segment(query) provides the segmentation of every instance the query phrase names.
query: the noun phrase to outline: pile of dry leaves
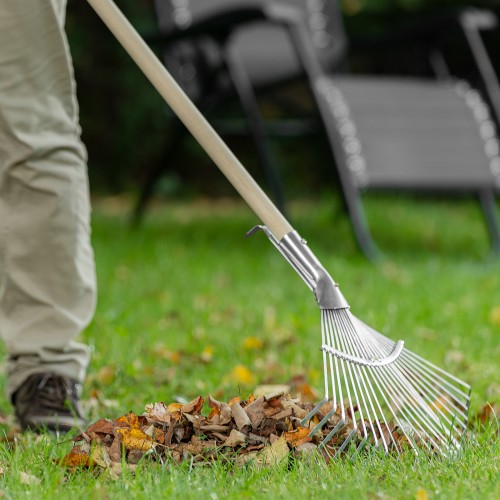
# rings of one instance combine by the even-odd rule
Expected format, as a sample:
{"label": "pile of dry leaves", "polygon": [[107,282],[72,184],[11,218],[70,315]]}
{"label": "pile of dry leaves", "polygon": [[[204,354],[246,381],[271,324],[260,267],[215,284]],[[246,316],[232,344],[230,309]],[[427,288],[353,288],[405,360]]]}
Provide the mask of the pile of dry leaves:
{"label": "pile of dry leaves", "polygon": [[[314,404],[291,398],[280,392],[256,398],[251,395],[247,401],[236,397],[227,402],[220,402],[209,396],[207,401],[211,411],[207,417],[201,414],[205,402],[201,396],[186,404],[173,403],[168,405],[161,402],[147,405],[145,413],[139,416],[132,412],[114,420],[102,418],[93,424],[84,432],[74,438],[75,446],[61,461],[62,465],[72,468],[98,466],[109,470],[118,469],[124,462],[133,468],[143,457],[162,462],[172,460],[179,463],[185,460],[205,463],[222,458],[232,460],[239,466],[251,462],[265,466],[277,463],[292,452],[296,455],[315,450],[328,432],[342,419],[336,413],[314,437],[309,436],[310,428],[302,427],[300,422],[312,408]],[[329,442],[330,452],[344,442],[352,427],[347,425]],[[314,419],[316,423],[332,409],[327,403]]]}

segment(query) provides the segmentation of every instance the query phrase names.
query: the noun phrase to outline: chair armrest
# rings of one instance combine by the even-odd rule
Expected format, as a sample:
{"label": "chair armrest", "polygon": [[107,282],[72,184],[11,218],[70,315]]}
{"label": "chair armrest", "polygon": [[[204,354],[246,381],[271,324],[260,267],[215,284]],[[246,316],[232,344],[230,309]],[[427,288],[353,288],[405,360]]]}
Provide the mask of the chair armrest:
{"label": "chair armrest", "polygon": [[460,20],[463,26],[470,29],[483,30],[490,30],[496,28],[498,25],[498,19],[496,15],[493,11],[482,9],[469,8],[460,13]]}

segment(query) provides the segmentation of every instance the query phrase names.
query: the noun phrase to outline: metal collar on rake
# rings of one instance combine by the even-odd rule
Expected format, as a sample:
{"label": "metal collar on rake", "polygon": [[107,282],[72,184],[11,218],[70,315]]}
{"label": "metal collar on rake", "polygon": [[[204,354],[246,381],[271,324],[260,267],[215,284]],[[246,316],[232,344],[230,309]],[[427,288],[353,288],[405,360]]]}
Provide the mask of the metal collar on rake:
{"label": "metal collar on rake", "polygon": [[263,225],[258,225],[253,228],[247,233],[247,237],[252,235],[259,230],[262,230],[273,244],[300,276],[315,296],[320,309],[348,309],[349,305],[339,289],[338,285],[324,268],[308,247],[306,240],[302,239],[296,231],[292,231],[285,235],[281,240],[277,240],[269,229]]}
{"label": "metal collar on rake", "polygon": [[[285,235],[281,240],[277,240],[269,229],[263,225],[257,225],[247,232],[247,237],[255,234],[258,230],[262,230],[273,244],[295,270],[314,294],[321,310],[346,310],[350,307],[340,290],[338,285],[329,274],[309,248],[306,241],[294,230]],[[346,353],[326,344],[321,345],[322,351],[342,360],[350,362],[357,365],[374,367],[387,365],[394,362],[402,352],[404,343],[401,339],[394,346],[393,350],[388,356],[378,359],[367,359]]]}

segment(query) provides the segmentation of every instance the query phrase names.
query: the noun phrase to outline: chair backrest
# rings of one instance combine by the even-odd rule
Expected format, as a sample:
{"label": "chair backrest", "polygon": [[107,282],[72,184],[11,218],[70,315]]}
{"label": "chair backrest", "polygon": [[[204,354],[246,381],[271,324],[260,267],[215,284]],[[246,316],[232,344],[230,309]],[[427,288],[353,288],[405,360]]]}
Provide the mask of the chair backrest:
{"label": "chair backrest", "polygon": [[436,189],[474,191],[500,185],[500,145],[497,138],[496,129],[487,106],[476,91],[463,82],[452,84],[438,83],[425,80],[385,78],[335,78],[323,78],[322,85],[323,106],[330,108],[340,139],[338,150],[343,150],[345,157],[344,161],[353,183],[359,187],[407,189]]}
{"label": "chair backrest", "polygon": [[[325,71],[330,71],[337,62],[339,52],[345,51],[346,39],[340,11],[336,0],[155,0],[159,29],[166,34],[172,30],[186,27],[197,20],[218,12],[231,9],[238,5],[250,7],[267,3],[281,3],[301,10],[311,33],[311,39],[319,60]],[[234,44],[254,85],[264,86],[295,77],[303,72],[289,35],[284,27],[264,22],[256,22],[239,29],[234,38]]]}

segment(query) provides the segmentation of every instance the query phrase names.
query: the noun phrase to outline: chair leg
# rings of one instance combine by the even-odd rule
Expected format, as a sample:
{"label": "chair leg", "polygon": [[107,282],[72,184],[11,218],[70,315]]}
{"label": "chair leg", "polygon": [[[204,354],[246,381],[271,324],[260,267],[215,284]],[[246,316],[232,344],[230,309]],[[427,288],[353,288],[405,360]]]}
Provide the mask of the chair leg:
{"label": "chair leg", "polygon": [[500,220],[498,216],[495,197],[493,190],[489,189],[480,190],[479,196],[490,237],[492,249],[492,252],[496,255],[500,255]]}
{"label": "chair leg", "polygon": [[168,168],[174,156],[177,152],[180,144],[186,132],[184,125],[178,119],[174,119],[172,127],[173,128],[169,143],[165,149],[160,160],[147,174],[142,184],[138,198],[132,214],[131,220],[132,226],[137,226],[141,223],[143,216],[154,190],[155,185]]}
{"label": "chair leg", "polygon": [[226,51],[225,56],[225,61],[231,76],[232,82],[240,100],[249,130],[255,144],[257,156],[263,169],[266,180],[278,208],[286,215],[286,202],[283,187],[280,176],[273,161],[269,146],[269,141],[259,109],[257,99],[245,68],[238,55],[230,46]]}
{"label": "chair leg", "polygon": [[362,203],[361,195],[356,189],[351,186],[346,186],[341,179],[342,190],[342,194],[345,205],[350,218],[354,235],[359,248],[370,261],[374,261],[379,260],[382,254],[376,245],[371,235],[366,216]]}

